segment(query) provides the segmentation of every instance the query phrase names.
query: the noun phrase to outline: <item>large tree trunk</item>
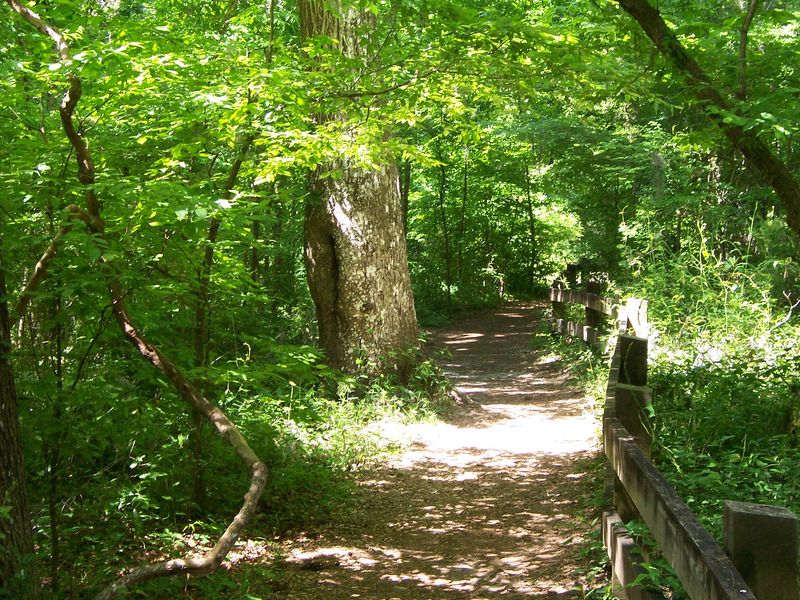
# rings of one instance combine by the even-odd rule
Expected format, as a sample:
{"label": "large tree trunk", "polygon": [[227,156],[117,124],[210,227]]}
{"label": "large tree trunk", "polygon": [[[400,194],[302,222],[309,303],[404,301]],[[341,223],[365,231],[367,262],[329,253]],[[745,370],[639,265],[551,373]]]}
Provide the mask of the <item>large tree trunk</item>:
{"label": "large tree trunk", "polygon": [[37,598],[41,596],[39,585],[33,566],[33,546],[30,510],[21,448],[15,384],[10,358],[11,346],[11,326],[6,297],[4,266],[0,256],[0,506],[2,510],[0,514],[0,597]]}
{"label": "large tree trunk", "polygon": [[[349,372],[368,370],[394,371],[403,376],[408,364],[397,355],[417,345],[417,326],[407,261],[402,209],[396,166],[387,164],[369,171],[344,157],[318,168],[311,176],[311,187],[315,200],[307,205],[305,223],[305,257],[308,283],[316,309],[321,345],[331,365]],[[371,33],[374,15],[345,7],[339,1],[299,0],[301,35],[305,38],[326,36],[337,41],[337,48],[350,58],[363,58],[363,37]],[[320,114],[317,122],[348,118],[345,114]]]}
{"label": "large tree trunk", "polygon": [[[326,177],[326,172],[317,172],[312,178],[312,189],[320,202],[307,206],[305,224],[305,259],[310,290],[315,303],[318,320],[320,343],[332,365],[350,372],[361,370],[364,360],[377,364],[417,344],[417,327],[407,261],[396,169],[388,165],[376,171],[366,171],[343,160],[327,167],[327,172],[337,170],[338,178]],[[394,358],[380,365],[380,370],[404,370],[407,364]]]}
{"label": "large tree trunk", "polygon": [[800,187],[787,166],[777,158],[766,144],[759,139],[755,128],[746,130],[725,120],[725,114],[732,111],[730,104],[714,86],[700,66],[688,53],[654,7],[646,0],[617,0],[620,5],[636,20],[661,53],[686,79],[693,93],[704,104],[707,113],[751,165],[773,189],[785,208],[788,225],[796,234],[800,236]]}

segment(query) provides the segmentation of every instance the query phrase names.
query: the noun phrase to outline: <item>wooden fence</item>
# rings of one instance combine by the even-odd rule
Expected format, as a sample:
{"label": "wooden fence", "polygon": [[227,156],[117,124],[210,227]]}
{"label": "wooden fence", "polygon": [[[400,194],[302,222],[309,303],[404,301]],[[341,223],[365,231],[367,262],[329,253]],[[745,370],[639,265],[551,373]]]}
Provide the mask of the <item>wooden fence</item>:
{"label": "wooden fence", "polygon": [[[603,538],[609,557],[619,596],[631,600],[663,600],[663,594],[639,584],[645,577],[641,551],[623,523],[638,519],[645,523],[692,600],[800,600],[798,564],[800,523],[795,515],[786,509],[748,503],[725,502],[725,551],[720,547],[650,460],[652,437],[648,408],[652,400],[652,390],[647,387],[647,358],[648,346],[647,301],[636,299],[602,298],[598,284],[589,284],[586,290],[567,289],[566,278],[572,288],[577,287],[576,277],[567,270],[565,278],[555,281],[550,291],[554,331],[579,338],[596,348],[601,348],[598,333],[604,317],[616,320],[617,339],[612,356],[603,419],[603,444],[609,462],[608,505],[602,517]],[[583,305],[585,312],[584,322],[568,322],[563,316],[567,303]]]}

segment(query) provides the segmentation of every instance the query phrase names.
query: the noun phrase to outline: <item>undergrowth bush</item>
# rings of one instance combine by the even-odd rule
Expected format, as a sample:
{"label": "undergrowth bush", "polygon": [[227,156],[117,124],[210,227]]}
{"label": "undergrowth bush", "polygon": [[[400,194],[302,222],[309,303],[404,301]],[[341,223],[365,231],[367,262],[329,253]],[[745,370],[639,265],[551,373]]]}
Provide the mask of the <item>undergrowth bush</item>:
{"label": "undergrowth bush", "polygon": [[738,249],[728,249],[724,256],[701,246],[696,253],[687,251],[662,262],[650,264],[634,282],[634,293],[650,300],[650,320],[657,335],[651,341],[649,385],[654,388],[655,430],[654,460],[705,525],[717,536],[721,535],[722,504],[725,499],[757,502],[800,509],[796,472],[800,397],[800,354],[796,341],[800,327],[792,306],[796,294],[791,285],[792,261],[765,260]]}
{"label": "undergrowth bush", "polygon": [[[800,458],[800,351],[796,342],[800,332],[795,303],[797,292],[790,287],[792,261],[767,261],[729,249],[724,257],[702,248],[696,253],[684,251],[643,267],[628,283],[620,284],[625,296],[648,298],[650,327],[649,385],[653,388],[654,426],[653,461],[711,533],[721,541],[724,500],[747,501],[787,507],[800,513],[800,479],[797,468]],[[602,403],[609,366],[579,344],[556,340],[546,346],[572,366],[577,381]],[[633,522],[629,528],[648,548],[648,584],[667,588],[671,598],[684,598],[685,594],[644,527]]]}
{"label": "undergrowth bush", "polygon": [[[62,583],[54,597],[77,598],[111,580],[120,570],[145,559],[176,557],[213,543],[238,509],[249,484],[248,473],[228,444],[204,425],[201,461],[206,493],[201,506],[196,506],[192,491],[192,441],[187,410],[164,383],[147,375],[137,386],[125,384],[94,390],[106,411],[96,420],[69,419],[59,461],[66,466],[57,484],[58,496],[51,508],[45,501],[37,507],[35,518],[37,541],[42,557],[52,554],[51,515],[57,515],[57,564],[43,566],[45,571],[56,571]],[[396,442],[383,439],[374,423],[384,420],[408,421],[431,418],[446,395],[446,382],[433,362],[419,359],[404,386],[390,377],[353,377],[334,372],[322,364],[319,352],[309,347],[253,340],[244,354],[216,364],[210,371],[209,395],[230,417],[268,468],[267,484],[248,536],[269,544],[274,537],[337,517],[348,505],[354,471],[371,465],[393,450]],[[156,598],[172,598],[187,584],[195,597],[229,597],[235,588],[238,597],[247,598],[244,572],[195,582],[155,582],[134,593]],[[32,481],[33,497],[47,499],[50,482],[42,457],[47,457],[49,440],[36,438],[27,443],[30,463],[39,474]],[[74,452],[72,438],[96,439],[92,452]],[[27,431],[53,430],[51,425],[30,422]],[[32,413],[39,419],[52,419],[52,412]],[[91,409],[92,395],[83,399],[83,410]],[[119,398],[110,406],[104,394]],[[21,389],[35,389],[23,379]]]}

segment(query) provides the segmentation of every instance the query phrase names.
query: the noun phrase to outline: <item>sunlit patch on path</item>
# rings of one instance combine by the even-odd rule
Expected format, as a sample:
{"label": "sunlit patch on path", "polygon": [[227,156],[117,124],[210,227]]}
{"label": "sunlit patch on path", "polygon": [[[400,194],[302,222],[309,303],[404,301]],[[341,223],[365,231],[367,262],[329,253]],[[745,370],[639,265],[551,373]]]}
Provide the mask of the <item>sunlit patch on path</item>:
{"label": "sunlit patch on path", "polygon": [[542,358],[529,349],[539,310],[528,305],[482,313],[435,334],[435,342],[450,351],[441,364],[466,400],[446,422],[406,426],[387,424],[385,434],[410,443],[409,448],[362,483],[366,492],[353,522],[337,524],[311,540],[297,541],[287,547],[287,563],[297,568],[285,596],[292,598],[424,599],[429,598],[582,598],[577,572],[581,543],[588,534],[579,501],[587,491],[584,469],[587,460],[597,452],[596,423],[580,394],[565,381],[563,365]]}

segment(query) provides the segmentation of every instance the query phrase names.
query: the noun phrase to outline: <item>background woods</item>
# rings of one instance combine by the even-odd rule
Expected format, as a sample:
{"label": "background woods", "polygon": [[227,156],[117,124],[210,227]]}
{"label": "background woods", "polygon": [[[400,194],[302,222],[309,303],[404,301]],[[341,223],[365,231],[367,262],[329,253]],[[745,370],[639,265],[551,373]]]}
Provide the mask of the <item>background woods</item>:
{"label": "background woods", "polygon": [[[650,318],[658,335],[652,377],[662,403],[654,420],[663,442],[655,457],[692,505],[719,502],[702,491],[719,484],[717,465],[735,470],[725,497],[796,503],[800,385],[796,345],[800,292],[798,109],[800,105],[800,2],[723,0],[642,2],[388,1],[111,0],[22,3],[8,0],[0,28],[0,419],[0,570],[3,594],[73,598],[97,593],[136,565],[179,558],[194,548],[210,549],[246,499],[249,537],[264,539],[330,516],[347,494],[347,473],[375,456],[376,441],[360,430],[389,411],[420,415],[440,390],[435,370],[419,351],[417,325],[436,325],[453,311],[541,295],[564,263],[589,256],[593,270],[610,273],[608,286],[650,299]],[[209,593],[233,580],[222,576],[191,582]],[[146,589],[170,598],[169,582]]]}

